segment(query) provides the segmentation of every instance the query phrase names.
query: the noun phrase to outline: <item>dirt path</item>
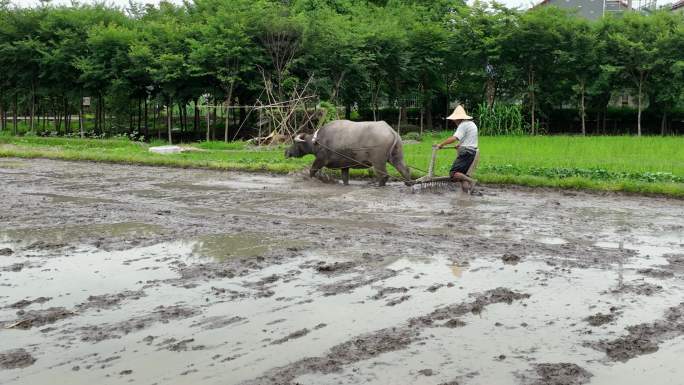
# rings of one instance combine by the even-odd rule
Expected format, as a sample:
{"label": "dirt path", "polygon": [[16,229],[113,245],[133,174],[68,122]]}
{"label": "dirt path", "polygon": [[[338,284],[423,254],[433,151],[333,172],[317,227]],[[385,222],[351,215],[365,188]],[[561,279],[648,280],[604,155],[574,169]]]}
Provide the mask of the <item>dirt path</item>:
{"label": "dirt path", "polygon": [[49,384],[56,378],[68,384],[118,383],[161,384],[536,384],[679,384],[684,375],[681,359],[684,349],[684,204],[681,200],[510,189],[482,188],[483,196],[473,197],[456,193],[419,195],[396,183],[381,189],[362,182],[347,186],[323,184],[298,175],[280,176],[39,160],[0,159],[0,384]]}

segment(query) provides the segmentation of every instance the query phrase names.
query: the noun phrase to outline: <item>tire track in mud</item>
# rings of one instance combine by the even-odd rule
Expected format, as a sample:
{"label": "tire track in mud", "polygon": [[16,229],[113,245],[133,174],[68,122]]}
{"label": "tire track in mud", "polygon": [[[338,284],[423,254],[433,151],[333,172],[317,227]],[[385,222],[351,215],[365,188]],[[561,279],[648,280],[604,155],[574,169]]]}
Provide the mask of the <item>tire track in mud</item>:
{"label": "tire track in mud", "polygon": [[404,349],[413,343],[421,340],[422,329],[449,325],[438,325],[436,321],[453,320],[471,313],[477,314],[482,312],[486,306],[497,303],[505,303],[510,304],[514,301],[529,298],[529,294],[515,292],[508,289],[499,287],[474,296],[474,301],[451,305],[437,309],[427,315],[411,318],[404,324],[396,327],[386,328],[370,333],[358,336],[351,340],[332,347],[325,356],[303,358],[288,365],[270,370],[263,375],[255,379],[244,382],[240,385],[278,385],[289,384],[297,377],[305,374],[317,372],[325,374],[341,371],[344,366],[375,357],[383,353]]}

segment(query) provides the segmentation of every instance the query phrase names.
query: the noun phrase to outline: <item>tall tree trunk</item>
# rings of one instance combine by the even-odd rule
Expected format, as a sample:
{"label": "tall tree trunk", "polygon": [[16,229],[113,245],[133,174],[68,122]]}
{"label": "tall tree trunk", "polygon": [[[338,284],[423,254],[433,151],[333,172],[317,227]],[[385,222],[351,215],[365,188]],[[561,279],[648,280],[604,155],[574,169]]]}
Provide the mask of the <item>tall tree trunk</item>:
{"label": "tall tree trunk", "polygon": [[643,73],[640,73],[639,79],[638,90],[638,114],[637,131],[638,137],[642,135],[641,121],[642,107],[642,92],[643,76],[644,78]]}
{"label": "tall tree trunk", "polygon": [[79,107],[79,129],[80,137],[84,139],[84,117],[83,102],[83,98],[82,96],[78,99],[80,100]]}
{"label": "tall tree trunk", "polygon": [[143,125],[144,135],[146,139],[149,135],[148,124],[148,98],[149,97],[145,96],[144,101],[144,118],[143,116],[144,121]]}
{"label": "tall tree trunk", "polygon": [[373,117],[374,121],[377,121],[379,113],[378,104],[378,100],[379,94],[380,84],[379,80],[375,82],[375,86],[373,92],[373,102],[372,100],[373,106]]}
{"label": "tall tree trunk", "polygon": [[92,107],[94,103],[95,105],[94,117],[93,126],[93,131],[96,135],[98,133],[99,125],[99,99],[91,98],[91,105],[89,109],[92,110]]}
{"label": "tall tree trunk", "polygon": [[234,88],[234,82],[231,82],[230,85],[226,99],[225,104],[226,108],[225,111],[225,115],[224,120],[225,118],[224,127],[224,142],[228,142],[229,120],[231,103],[232,101],[232,96]]}
{"label": "tall tree trunk", "polygon": [[139,135],[141,132],[141,128],[142,112],[141,99],[139,96],[138,101],[138,105],[137,124],[137,129]]}
{"label": "tall tree trunk", "polygon": [[161,129],[157,130],[157,121],[159,113],[159,106],[157,102],[155,102],[153,112],[153,125],[152,129],[157,132],[158,138],[159,139],[161,139]]}
{"label": "tall tree trunk", "polygon": [[0,91],[0,131],[4,131],[5,129],[5,118],[4,99],[4,92]]}
{"label": "tall tree trunk", "polygon": [[213,104],[214,102],[214,106],[212,109],[213,111],[211,117],[212,117],[212,121],[211,134],[212,140],[216,140],[216,129],[214,126],[216,123],[218,119],[216,102],[214,99]]}
{"label": "tall tree trunk", "polygon": [[490,76],[487,77],[486,88],[486,94],[487,106],[488,108],[492,108],[493,103],[494,103],[496,91],[496,85],[494,79]]}
{"label": "tall tree trunk", "polygon": [[196,97],[193,101],[194,106],[193,127],[193,132],[197,132],[199,128],[200,122],[200,112],[197,104],[198,102],[197,98]]}
{"label": "tall tree trunk", "polygon": [[662,115],[661,122],[661,135],[664,136],[666,135],[667,127],[667,112],[668,111],[664,110]]}
{"label": "tall tree trunk", "polygon": [[229,123],[230,113],[230,108],[229,110],[230,104],[230,100],[228,97],[225,102],[225,106],[224,121],[224,142],[228,142]]}
{"label": "tall tree trunk", "polygon": [[130,135],[133,131],[134,121],[134,114],[132,110],[133,110],[131,105],[133,101],[129,100],[128,112],[129,118],[129,128],[128,132]]}
{"label": "tall tree trunk", "polygon": [[187,103],[185,100],[183,103],[182,111],[183,109],[183,122],[185,131],[188,131],[189,126],[188,124],[188,120]]}
{"label": "tall tree trunk", "polygon": [[172,111],[173,107],[170,98],[167,103],[167,124],[168,140],[170,146],[172,143]]}
{"label": "tall tree trunk", "polygon": [[210,141],[210,120],[211,122],[210,111],[211,111],[209,106],[208,99],[207,101],[207,107],[205,111],[206,125],[206,141]]}
{"label": "tall tree trunk", "polygon": [[607,105],[603,107],[602,116],[602,127],[604,135],[606,133],[607,121]]}
{"label": "tall tree trunk", "polygon": [[586,137],[586,120],[585,99],[585,85],[583,80],[580,85],[581,98],[581,102],[580,106],[581,108],[581,121],[582,135]]}
{"label": "tall tree trunk", "polygon": [[[450,79],[448,75],[447,75],[445,80],[446,90],[445,112],[445,116],[449,116],[450,112]],[[445,120],[445,130],[447,127],[446,121]],[[401,118],[401,113],[400,115],[400,120]]]}
{"label": "tall tree trunk", "polygon": [[14,108],[13,115],[13,135],[17,135],[18,127],[18,95],[15,91],[14,98],[14,105],[13,110]]}
{"label": "tall tree trunk", "polygon": [[534,79],[534,70],[530,67],[528,71],[528,83],[529,91],[528,89],[530,99],[531,107],[531,134],[534,135],[536,134],[535,119],[535,108],[536,110],[535,101],[535,95],[534,88],[535,84]]}
{"label": "tall tree trunk", "polygon": [[69,120],[68,122],[69,116],[69,110],[68,99],[65,95],[63,98],[64,106],[64,124],[65,134],[68,133],[69,129]]}
{"label": "tall tree trunk", "polygon": [[59,132],[59,125],[57,124],[61,123],[61,119],[59,115],[59,109],[58,104],[56,100],[53,100],[52,107],[52,113],[53,119],[52,123],[54,131]]}
{"label": "tall tree trunk", "polygon": [[423,114],[424,109],[421,105],[420,114],[420,134],[422,137],[423,133],[423,118],[424,112]]}
{"label": "tall tree trunk", "polygon": [[184,134],[186,130],[184,118],[184,109],[182,101],[180,101],[178,102],[179,112],[179,121],[181,129],[181,133],[183,133]]}
{"label": "tall tree trunk", "polygon": [[31,88],[31,109],[29,121],[30,121],[30,131],[34,132],[34,125],[35,105],[35,86],[33,82],[32,81]]}
{"label": "tall tree trunk", "polygon": [[596,114],[596,126],[595,128],[596,134],[601,134],[601,116],[600,111],[597,111]]}
{"label": "tall tree trunk", "polygon": [[104,94],[100,96],[102,106],[101,109],[101,120],[102,130],[103,134],[106,134],[107,127],[106,114],[106,107],[105,103]]}
{"label": "tall tree trunk", "polygon": [[[337,106],[337,98],[341,84],[345,76],[346,72],[347,71],[342,71],[336,81],[333,90],[330,100],[330,101],[333,105]],[[337,114],[337,110],[336,108],[336,112]]]}

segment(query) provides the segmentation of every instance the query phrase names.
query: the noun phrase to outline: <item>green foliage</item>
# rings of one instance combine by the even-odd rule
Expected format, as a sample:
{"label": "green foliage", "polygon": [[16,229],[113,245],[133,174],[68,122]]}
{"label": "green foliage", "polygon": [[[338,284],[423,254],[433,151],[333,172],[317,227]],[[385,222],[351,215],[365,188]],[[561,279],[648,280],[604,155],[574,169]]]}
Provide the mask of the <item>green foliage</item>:
{"label": "green foliage", "polygon": [[576,177],[586,178],[593,180],[619,180],[626,179],[644,182],[649,182],[684,183],[684,176],[678,176],[668,172],[615,172],[600,168],[589,169],[557,167],[552,168],[532,167],[527,168],[517,166],[510,164],[502,165],[489,165],[483,166],[481,172],[514,175],[530,175],[561,179]]}
{"label": "green foliage", "polygon": [[522,109],[520,105],[508,105],[495,102],[490,108],[484,103],[478,104],[475,115],[479,124],[479,133],[482,135],[492,136],[497,135],[520,135],[525,134],[524,124],[523,120]]}
{"label": "green foliage", "polygon": [[[290,98],[294,89],[309,81],[309,86],[321,99],[351,111],[360,109],[379,120],[381,108],[416,107],[422,113],[426,130],[443,121],[453,102],[460,102],[481,118],[484,132],[517,134],[521,125],[515,122],[499,125],[500,106],[522,104],[521,118],[534,134],[553,127],[552,114],[559,109],[575,108],[579,122],[587,120],[589,111],[606,111],[611,95],[627,90],[643,99],[637,114],[646,108],[663,117],[662,134],[668,133],[669,116],[679,108],[684,98],[684,19],[667,11],[646,15],[634,12],[592,23],[550,5],[520,12],[497,3],[475,2],[471,5],[459,0],[420,1],[232,0],[198,0],[181,4],[164,1],[155,6],[130,5],[126,10],[103,4],[58,6],[46,3],[34,8],[0,7],[0,110],[5,115],[29,116],[27,127],[3,124],[2,130],[50,135],[81,135],[75,120],[69,118],[78,115],[83,96],[92,98],[83,130],[106,135],[141,133],[151,139],[150,124],[196,136],[202,125],[186,113],[199,99],[214,104],[250,105],[265,100],[264,86],[267,82],[281,101]],[[144,119],[143,105],[171,111],[176,118],[167,124],[165,113]],[[482,102],[491,107],[492,116],[483,113]],[[46,123],[36,121],[38,115],[52,118]],[[255,126],[251,120],[246,122],[243,133]],[[592,133],[587,124],[582,124],[583,132]]]}
{"label": "green foliage", "polygon": [[419,132],[409,132],[402,135],[402,140],[407,141],[421,141],[422,139],[422,137]]}
{"label": "green foliage", "polygon": [[320,109],[324,111],[323,120],[318,125],[322,125],[337,119],[337,113],[335,105],[329,102],[323,101],[318,104],[317,109]]}

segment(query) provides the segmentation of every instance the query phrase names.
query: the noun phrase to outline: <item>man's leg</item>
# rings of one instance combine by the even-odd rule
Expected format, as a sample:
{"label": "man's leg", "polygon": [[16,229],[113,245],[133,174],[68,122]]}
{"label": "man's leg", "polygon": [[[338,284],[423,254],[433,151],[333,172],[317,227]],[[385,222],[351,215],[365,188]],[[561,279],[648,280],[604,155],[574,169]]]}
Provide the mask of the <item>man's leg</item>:
{"label": "man's leg", "polygon": [[462,185],[462,190],[465,192],[472,192],[473,189],[477,181],[473,179],[460,172],[455,172],[451,174],[452,181],[456,182],[460,182]]}

